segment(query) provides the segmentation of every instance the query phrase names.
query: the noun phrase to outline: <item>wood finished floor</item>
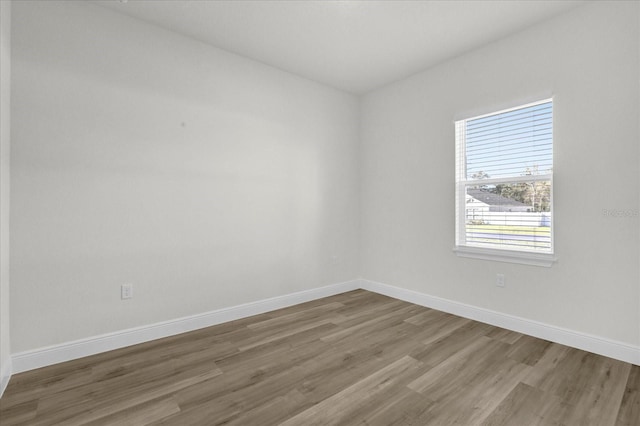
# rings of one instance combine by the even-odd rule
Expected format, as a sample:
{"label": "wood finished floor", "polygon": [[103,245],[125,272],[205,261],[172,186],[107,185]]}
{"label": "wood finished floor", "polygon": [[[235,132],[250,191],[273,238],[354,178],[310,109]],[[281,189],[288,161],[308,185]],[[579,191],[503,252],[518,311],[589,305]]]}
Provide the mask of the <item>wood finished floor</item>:
{"label": "wood finished floor", "polygon": [[36,370],[14,375],[0,401],[0,425],[262,425],[512,425],[516,426],[545,425],[640,426],[640,367],[364,291],[358,290],[261,315]]}

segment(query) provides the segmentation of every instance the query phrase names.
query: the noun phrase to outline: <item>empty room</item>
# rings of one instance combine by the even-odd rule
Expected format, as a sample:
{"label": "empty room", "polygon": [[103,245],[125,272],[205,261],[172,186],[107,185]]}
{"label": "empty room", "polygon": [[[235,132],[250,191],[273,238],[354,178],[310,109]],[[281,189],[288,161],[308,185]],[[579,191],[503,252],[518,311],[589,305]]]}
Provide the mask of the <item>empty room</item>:
{"label": "empty room", "polygon": [[401,1],[13,0],[0,0],[1,279],[0,284],[0,425],[171,425],[636,426],[640,425],[640,1]]}

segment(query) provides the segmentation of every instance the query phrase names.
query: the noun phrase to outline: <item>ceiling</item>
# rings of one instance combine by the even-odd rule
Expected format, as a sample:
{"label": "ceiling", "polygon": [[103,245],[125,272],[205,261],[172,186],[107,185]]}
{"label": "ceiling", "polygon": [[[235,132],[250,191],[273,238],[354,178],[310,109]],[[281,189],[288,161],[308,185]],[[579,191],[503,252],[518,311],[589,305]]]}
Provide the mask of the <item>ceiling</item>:
{"label": "ceiling", "polygon": [[581,5],[584,1],[539,0],[535,1],[512,0],[406,1],[339,1],[317,0],[285,1],[228,1],[178,0],[174,1],[124,0],[104,0],[93,2],[102,6],[188,36],[217,47],[348,92],[361,94],[410,75]]}

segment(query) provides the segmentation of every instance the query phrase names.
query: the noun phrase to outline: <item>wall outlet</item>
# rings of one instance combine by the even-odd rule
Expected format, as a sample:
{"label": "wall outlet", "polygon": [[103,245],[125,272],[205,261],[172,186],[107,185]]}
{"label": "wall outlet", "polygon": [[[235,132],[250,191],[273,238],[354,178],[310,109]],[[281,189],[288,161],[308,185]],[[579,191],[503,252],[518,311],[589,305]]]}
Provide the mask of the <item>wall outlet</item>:
{"label": "wall outlet", "polygon": [[503,274],[497,274],[496,277],[496,286],[501,287],[505,287],[505,275]]}
{"label": "wall outlet", "polygon": [[121,285],[121,299],[129,299],[133,297],[133,284],[125,284]]}

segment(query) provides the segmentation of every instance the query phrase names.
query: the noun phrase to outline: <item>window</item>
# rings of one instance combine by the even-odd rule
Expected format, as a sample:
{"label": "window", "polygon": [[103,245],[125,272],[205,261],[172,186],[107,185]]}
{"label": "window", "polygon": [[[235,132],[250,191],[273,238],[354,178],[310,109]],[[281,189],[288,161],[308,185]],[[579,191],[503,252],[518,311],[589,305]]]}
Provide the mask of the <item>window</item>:
{"label": "window", "polygon": [[553,261],[553,219],[552,198],[553,144],[553,119],[552,100],[548,99],[514,108],[455,122],[456,152],[456,253],[461,256],[545,266],[550,266]]}

